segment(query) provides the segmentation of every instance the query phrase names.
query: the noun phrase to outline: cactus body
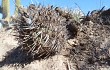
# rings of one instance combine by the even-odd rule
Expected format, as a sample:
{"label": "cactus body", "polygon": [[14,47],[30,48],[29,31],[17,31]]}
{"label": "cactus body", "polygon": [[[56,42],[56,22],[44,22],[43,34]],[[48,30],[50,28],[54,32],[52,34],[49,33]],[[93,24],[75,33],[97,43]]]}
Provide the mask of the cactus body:
{"label": "cactus body", "polygon": [[0,13],[2,13],[2,7],[0,5]]}
{"label": "cactus body", "polygon": [[[17,37],[19,42],[19,44],[22,48],[23,51],[29,55],[30,53],[33,57],[33,58],[37,59],[38,58],[44,58],[48,57],[52,55],[61,53],[62,50],[66,48],[67,48],[67,44],[66,43],[67,39],[75,35],[74,34],[75,31],[76,32],[74,27],[70,29],[72,30],[73,29],[73,32],[71,34],[73,34],[73,35],[70,35],[70,33],[71,31],[70,32],[68,28],[70,23],[74,23],[69,20],[72,19],[71,14],[67,13],[66,12],[61,10],[62,9],[54,8],[51,6],[50,7],[36,6],[32,4],[33,5],[31,5],[27,8],[27,12],[24,11],[24,9],[22,9],[18,12],[21,14],[17,16],[19,17],[17,17],[15,22],[17,22],[16,28],[15,28],[18,32],[16,33],[18,33]],[[19,19],[20,21],[17,20]]]}
{"label": "cactus body", "polygon": [[8,0],[2,0],[2,11],[3,17],[2,18],[9,22],[10,18],[10,1]]}
{"label": "cactus body", "polygon": [[19,0],[14,0],[16,1],[16,5],[15,12],[14,13],[16,17],[18,14],[18,8],[20,7],[21,3],[21,1]]}

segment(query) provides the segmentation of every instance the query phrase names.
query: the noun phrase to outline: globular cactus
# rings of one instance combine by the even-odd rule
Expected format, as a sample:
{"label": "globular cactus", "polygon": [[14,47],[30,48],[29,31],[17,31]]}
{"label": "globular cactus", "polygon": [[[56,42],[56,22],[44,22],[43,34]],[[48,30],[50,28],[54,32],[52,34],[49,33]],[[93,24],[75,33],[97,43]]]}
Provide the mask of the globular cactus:
{"label": "globular cactus", "polygon": [[[67,45],[67,41],[71,36],[71,38],[75,38],[74,37],[77,33],[77,28],[74,26],[73,22],[74,23],[71,13],[67,12],[64,11],[57,7],[54,8],[53,6],[46,7],[40,6],[42,5],[36,6],[32,4],[26,9],[20,8],[19,10],[19,14],[15,20],[14,21],[15,24],[16,22],[15,29],[17,32],[17,36],[16,34],[19,44],[19,45],[24,52],[28,54],[27,55],[31,54],[35,59],[38,58],[46,58],[52,55],[58,54],[61,53],[62,49],[65,49],[70,46]],[[71,28],[71,29],[69,28],[70,26]]]}

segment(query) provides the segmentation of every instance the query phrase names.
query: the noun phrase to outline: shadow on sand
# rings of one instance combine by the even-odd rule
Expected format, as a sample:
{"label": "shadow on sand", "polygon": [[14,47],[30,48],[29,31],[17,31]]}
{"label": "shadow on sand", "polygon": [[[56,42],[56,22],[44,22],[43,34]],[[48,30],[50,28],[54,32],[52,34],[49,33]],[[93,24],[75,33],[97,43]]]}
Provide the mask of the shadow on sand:
{"label": "shadow on sand", "polygon": [[[21,64],[21,65],[29,63],[32,61],[33,61],[31,55],[28,55],[21,50],[20,47],[18,47],[16,48],[11,50],[11,52],[7,52],[7,55],[6,55],[4,60],[0,62],[0,67],[4,66],[4,65],[17,64]],[[27,58],[27,56],[28,56],[28,57]]]}

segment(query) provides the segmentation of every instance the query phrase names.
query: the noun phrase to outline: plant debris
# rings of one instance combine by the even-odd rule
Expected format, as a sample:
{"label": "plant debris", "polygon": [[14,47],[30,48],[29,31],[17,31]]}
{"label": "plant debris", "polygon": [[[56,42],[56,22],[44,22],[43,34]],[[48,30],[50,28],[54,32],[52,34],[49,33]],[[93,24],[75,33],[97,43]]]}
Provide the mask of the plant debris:
{"label": "plant debris", "polygon": [[86,15],[84,19],[83,19],[78,27],[78,32],[76,37],[77,41],[78,39],[79,45],[75,45],[77,46],[73,48],[71,52],[73,54],[74,60],[77,64],[80,70],[89,70],[87,69],[93,70],[97,70],[98,68],[98,66],[110,66],[110,24],[109,26],[110,22],[110,16],[109,12],[110,14],[110,9],[106,10],[103,10],[103,8],[100,10],[94,11],[93,13],[93,10],[91,14],[88,13],[87,16]]}

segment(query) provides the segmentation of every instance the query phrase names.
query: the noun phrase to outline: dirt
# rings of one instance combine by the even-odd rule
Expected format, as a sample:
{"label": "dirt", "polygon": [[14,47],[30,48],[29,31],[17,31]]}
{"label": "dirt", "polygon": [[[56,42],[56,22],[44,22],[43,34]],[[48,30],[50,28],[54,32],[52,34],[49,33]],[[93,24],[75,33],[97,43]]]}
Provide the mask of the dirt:
{"label": "dirt", "polygon": [[6,30],[2,28],[1,30],[0,28],[0,61],[2,61],[4,57],[7,53],[7,51],[9,51],[17,46],[17,41],[13,39],[15,39],[15,37],[13,35],[13,31],[12,30],[4,31]]}

